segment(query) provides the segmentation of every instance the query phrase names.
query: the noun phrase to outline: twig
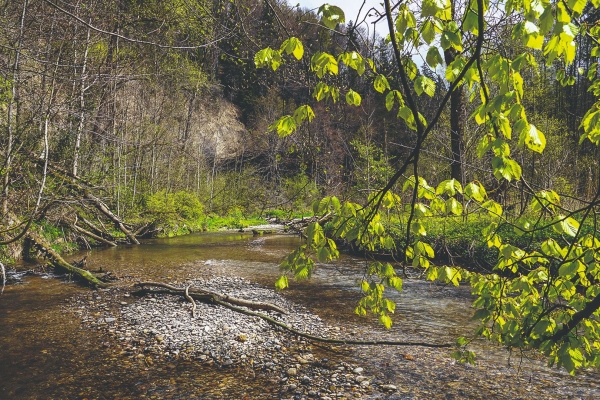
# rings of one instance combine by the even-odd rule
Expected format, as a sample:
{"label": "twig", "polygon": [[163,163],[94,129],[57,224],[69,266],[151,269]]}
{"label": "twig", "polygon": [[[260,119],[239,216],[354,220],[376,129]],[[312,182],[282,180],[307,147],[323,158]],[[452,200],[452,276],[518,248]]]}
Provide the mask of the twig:
{"label": "twig", "polygon": [[191,286],[192,285],[188,285],[185,289],[185,296],[187,300],[191,302],[193,306],[192,311],[192,318],[195,318],[196,316],[196,304],[194,300],[189,294],[189,289]]}

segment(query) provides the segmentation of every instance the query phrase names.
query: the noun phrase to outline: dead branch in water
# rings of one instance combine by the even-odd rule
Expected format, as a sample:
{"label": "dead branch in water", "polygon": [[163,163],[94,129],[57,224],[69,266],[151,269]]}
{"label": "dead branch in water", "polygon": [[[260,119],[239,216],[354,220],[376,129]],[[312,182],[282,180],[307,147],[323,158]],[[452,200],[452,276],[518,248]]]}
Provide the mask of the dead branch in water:
{"label": "dead branch in water", "polygon": [[108,285],[100,280],[90,272],[72,265],[64,260],[44,239],[32,231],[29,231],[26,236],[31,242],[54,266],[67,271],[85,280],[90,286],[97,287],[107,287]]}

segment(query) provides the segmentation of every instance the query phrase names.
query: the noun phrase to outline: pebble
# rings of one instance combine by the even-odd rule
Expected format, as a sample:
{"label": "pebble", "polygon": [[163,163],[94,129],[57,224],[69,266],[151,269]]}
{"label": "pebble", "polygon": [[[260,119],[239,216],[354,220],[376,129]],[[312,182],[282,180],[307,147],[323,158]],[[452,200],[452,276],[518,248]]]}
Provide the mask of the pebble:
{"label": "pebble", "polygon": [[292,376],[296,376],[297,374],[297,369],[295,368],[289,368],[287,371],[287,375]]}
{"label": "pebble", "polygon": [[356,368],[352,371],[356,374],[358,374],[362,373],[364,369],[362,367],[358,367]]}

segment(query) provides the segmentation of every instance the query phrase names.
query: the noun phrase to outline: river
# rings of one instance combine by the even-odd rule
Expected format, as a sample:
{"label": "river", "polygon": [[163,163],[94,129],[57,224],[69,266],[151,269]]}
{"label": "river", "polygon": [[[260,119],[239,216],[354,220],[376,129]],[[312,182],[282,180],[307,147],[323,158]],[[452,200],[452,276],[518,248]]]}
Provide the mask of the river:
{"label": "river", "polygon": [[[85,329],[76,315],[65,311],[65,300],[87,293],[89,289],[44,274],[24,277],[23,283],[8,286],[0,299],[0,399],[55,398],[281,398],[280,385],[264,375],[216,368],[189,361],[152,366],[144,369],[122,357],[115,345],[109,343],[101,330]],[[541,360],[522,359],[488,343],[477,342],[474,346],[480,360],[477,367],[455,364],[448,356],[449,351],[414,348],[349,348],[336,352],[316,347],[315,354],[337,360],[349,359],[359,361],[403,389],[393,395],[378,393],[362,396],[369,398],[545,398],[600,398],[600,374],[588,370],[573,378],[562,371],[545,367]],[[360,294],[355,282],[362,276],[363,261],[344,255],[339,263],[320,266],[310,281],[293,282],[284,295],[316,313],[328,323],[338,326],[351,337],[374,336],[394,340],[413,340],[435,342],[453,342],[457,336],[470,334],[472,328],[469,289],[440,286],[418,280],[406,280],[404,292],[391,296],[397,303],[393,329],[385,331],[371,318],[359,318],[351,312]],[[246,233],[221,232],[188,235],[183,237],[148,240],[140,245],[101,249],[71,255],[69,259],[75,260],[88,255],[88,269],[111,271],[118,276],[169,282],[182,282],[196,277],[209,267],[271,287],[278,274],[278,262],[301,241],[298,237],[283,235],[252,236]]]}

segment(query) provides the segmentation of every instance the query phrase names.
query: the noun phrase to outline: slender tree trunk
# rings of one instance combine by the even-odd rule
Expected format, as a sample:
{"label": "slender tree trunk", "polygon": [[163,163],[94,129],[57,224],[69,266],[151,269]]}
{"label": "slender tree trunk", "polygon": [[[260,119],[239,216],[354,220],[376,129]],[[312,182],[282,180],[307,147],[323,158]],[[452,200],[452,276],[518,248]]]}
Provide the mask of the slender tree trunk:
{"label": "slender tree trunk", "polygon": [[[452,158],[451,165],[451,178],[455,179],[463,185],[465,184],[464,167],[464,127],[466,119],[465,95],[463,86],[458,86],[450,96],[450,134]],[[444,54],[446,65],[448,65],[456,59],[457,53],[455,49],[450,48],[445,50]]]}
{"label": "slender tree trunk", "polygon": [[[28,4],[28,0],[23,0],[22,12],[19,27],[19,34],[16,49],[15,59],[12,70],[11,96],[8,100],[7,109],[7,146],[5,152],[4,174],[3,185],[3,194],[2,207],[3,215],[8,215],[10,176],[10,170],[12,166],[13,156],[13,148],[15,140],[15,130],[18,126],[19,117],[17,104],[19,100],[19,78],[20,56],[22,47],[24,28],[24,23]],[[17,107],[17,111],[15,116],[15,107]]]}
{"label": "slender tree trunk", "polygon": [[86,79],[88,56],[89,50],[91,29],[88,28],[85,47],[80,82],[79,102],[80,112],[79,121],[74,152],[73,167],[72,172],[73,176],[77,177],[78,171],[78,165],[80,153],[81,140],[85,124],[85,105]]}

